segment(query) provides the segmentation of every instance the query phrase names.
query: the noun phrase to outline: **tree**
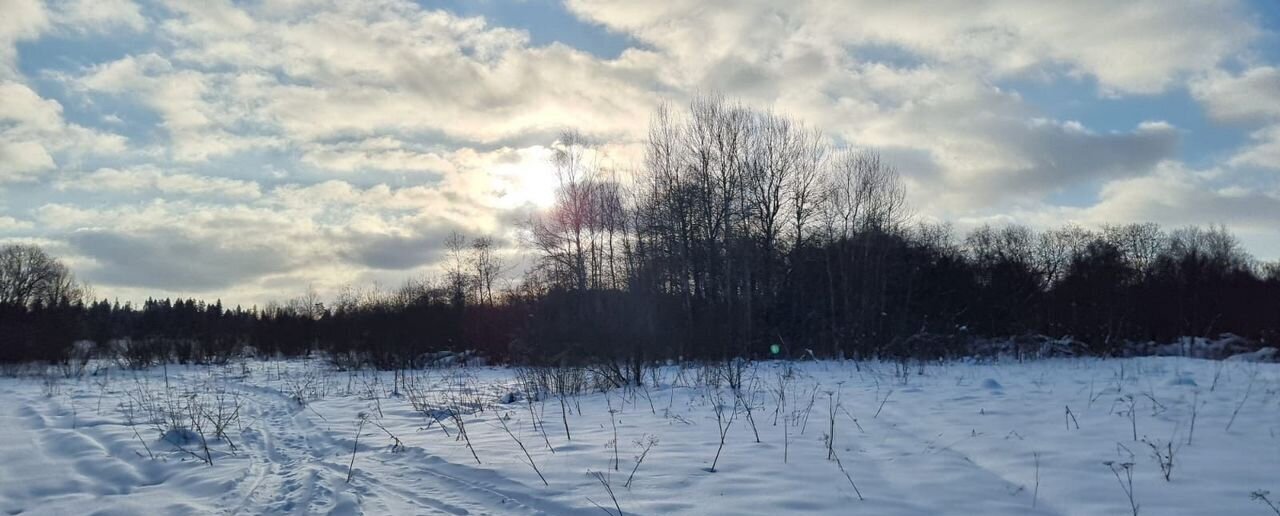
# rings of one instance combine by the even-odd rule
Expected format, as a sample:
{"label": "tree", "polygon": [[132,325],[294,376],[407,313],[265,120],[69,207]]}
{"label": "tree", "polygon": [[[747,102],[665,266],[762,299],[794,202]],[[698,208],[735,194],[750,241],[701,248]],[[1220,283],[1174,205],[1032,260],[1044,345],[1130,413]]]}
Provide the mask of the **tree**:
{"label": "tree", "polygon": [[470,268],[467,263],[467,258],[465,254],[468,245],[466,237],[455,231],[450,234],[445,243],[448,254],[448,259],[446,265],[446,280],[450,295],[451,302],[458,307],[464,306],[475,282],[475,278],[470,273]]}
{"label": "tree", "polygon": [[490,306],[494,304],[493,288],[495,283],[504,272],[506,267],[502,258],[497,255],[493,240],[489,237],[479,237],[472,240],[469,260],[478,290],[477,296],[481,302]]}
{"label": "tree", "polygon": [[0,304],[9,304],[23,306],[31,306],[37,303],[48,305],[83,302],[84,288],[78,284],[67,267],[37,246],[21,244],[11,244],[0,247]]}

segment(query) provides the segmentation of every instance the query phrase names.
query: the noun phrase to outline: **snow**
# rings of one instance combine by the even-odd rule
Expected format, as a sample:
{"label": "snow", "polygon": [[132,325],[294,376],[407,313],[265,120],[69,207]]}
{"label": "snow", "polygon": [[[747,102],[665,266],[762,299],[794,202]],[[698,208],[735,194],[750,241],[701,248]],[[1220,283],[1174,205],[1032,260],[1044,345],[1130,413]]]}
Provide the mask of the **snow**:
{"label": "snow", "polygon": [[[524,396],[513,369],[485,367],[431,369],[404,373],[331,370],[320,360],[263,361],[132,371],[94,365],[95,375],[69,379],[38,375],[0,378],[0,511],[9,514],[597,514],[615,504],[594,472],[604,475],[625,514],[992,514],[1106,515],[1132,513],[1120,482],[1104,462],[1133,463],[1133,491],[1142,515],[1268,514],[1249,493],[1280,488],[1280,364],[1155,357],[1127,359],[1066,358],[1019,362],[960,361],[903,367],[889,362],[769,362],[750,365],[740,401],[729,389],[704,386],[709,370],[666,365],[656,374],[660,386],[585,393],[561,398]],[[201,429],[173,421],[151,421],[149,408],[206,411]],[[732,419],[714,474],[709,471],[720,440],[715,403]],[[1152,449],[1171,443],[1176,456],[1167,482]],[[624,486],[642,450],[653,443],[628,488]],[[227,421],[226,440],[215,436],[212,419]],[[460,413],[471,449],[448,415]],[[827,436],[834,427],[834,460],[828,460]],[[544,486],[519,444],[550,485]],[[211,417],[219,406],[234,416]],[[540,413],[546,436],[532,421]],[[753,407],[749,420],[741,401]]]}
{"label": "snow", "polygon": [[1255,351],[1236,354],[1226,358],[1227,361],[1265,362],[1275,361],[1278,353],[1277,348],[1271,347],[1264,347]]}

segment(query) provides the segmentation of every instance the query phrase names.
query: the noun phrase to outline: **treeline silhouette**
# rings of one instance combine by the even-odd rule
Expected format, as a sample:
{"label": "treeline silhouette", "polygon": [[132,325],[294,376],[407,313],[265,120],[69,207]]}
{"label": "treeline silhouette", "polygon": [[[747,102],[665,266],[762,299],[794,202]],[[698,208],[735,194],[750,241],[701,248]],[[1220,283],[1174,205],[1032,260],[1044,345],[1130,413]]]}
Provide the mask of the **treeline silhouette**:
{"label": "treeline silhouette", "polygon": [[[245,310],[191,300],[150,300],[140,306],[88,300],[57,261],[29,246],[8,246],[0,261],[0,284],[47,285],[11,295],[0,286],[0,361],[64,360],[89,348],[71,344],[82,340],[138,366],[165,360],[216,361],[251,350],[260,355],[299,355],[321,351],[342,365],[388,367],[418,366],[434,352],[475,350],[494,360],[533,363],[604,362],[635,381],[645,365],[659,360],[778,356],[930,358],[964,355],[983,339],[1035,335],[1072,338],[1071,352],[1108,355],[1131,352],[1133,344],[1235,333],[1260,346],[1280,339],[1280,264],[1254,261],[1224,227],[1164,229],[1154,224],[1113,225],[1094,229],[1070,226],[1038,232],[1023,226],[981,227],[960,237],[949,225],[916,221],[906,205],[905,185],[893,167],[873,153],[832,147],[823,135],[785,116],[708,96],[695,99],[683,113],[660,107],[651,121],[643,164],[627,173],[601,166],[599,154],[581,134],[567,131],[556,143],[554,161],[559,186],[556,201],[523,229],[538,262],[510,287],[496,288],[508,269],[491,239],[451,236],[441,278],[415,281],[391,292],[348,290],[327,304],[312,292],[283,304]],[[25,269],[46,269],[45,282],[31,281]]]}
{"label": "treeline silhouette", "polygon": [[206,303],[192,299],[151,299],[138,306],[102,300],[87,303],[68,299],[51,305],[40,301],[27,305],[0,303],[0,363],[39,361],[61,363],[94,355],[115,358],[130,367],[144,367],[165,362],[192,363],[219,363],[240,356],[302,356],[317,351],[327,352],[340,365],[390,368],[412,366],[426,353],[451,350],[473,350],[492,358],[505,359],[511,337],[517,333],[514,304],[460,306],[429,294],[399,304],[389,294],[367,304],[329,309],[321,305],[304,308],[296,303],[262,308],[223,307],[220,302]]}

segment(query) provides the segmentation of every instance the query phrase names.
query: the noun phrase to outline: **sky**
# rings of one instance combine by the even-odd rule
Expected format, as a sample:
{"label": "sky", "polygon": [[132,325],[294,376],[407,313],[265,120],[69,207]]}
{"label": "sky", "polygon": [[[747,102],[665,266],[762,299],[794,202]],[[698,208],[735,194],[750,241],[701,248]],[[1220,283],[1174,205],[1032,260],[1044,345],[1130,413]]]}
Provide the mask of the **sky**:
{"label": "sky", "polygon": [[1280,0],[1127,0],[1028,1],[794,0],[452,0],[440,1],[0,0],[0,242],[37,243],[62,259],[101,296],[136,302],[151,296],[191,296],[247,305],[291,298],[310,288],[327,295],[347,286],[387,285],[436,272],[447,234],[492,235],[514,263],[521,256],[519,224],[553,197],[549,149],[562,129],[577,128],[599,144],[602,163],[620,168],[638,165],[650,113],[659,103],[684,104],[703,91],[792,115],[823,131],[836,145],[877,151],[904,175],[913,209],[921,219],[953,222],[959,231],[982,224],[1020,223],[1038,227],[1155,221],[1167,226],[1224,224],[1260,259],[1280,259]]}

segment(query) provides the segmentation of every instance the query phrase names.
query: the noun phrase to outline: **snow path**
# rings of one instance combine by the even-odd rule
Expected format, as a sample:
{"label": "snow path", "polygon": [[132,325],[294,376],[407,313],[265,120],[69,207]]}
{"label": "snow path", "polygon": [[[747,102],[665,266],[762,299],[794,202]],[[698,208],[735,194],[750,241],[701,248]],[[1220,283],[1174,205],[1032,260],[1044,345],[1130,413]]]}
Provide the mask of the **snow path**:
{"label": "snow path", "polygon": [[[405,451],[383,458],[362,458],[378,461],[380,475],[389,473],[389,479],[366,474],[359,464],[361,457],[357,456],[353,484],[345,483],[354,436],[332,428],[321,414],[299,404],[276,390],[247,384],[238,384],[234,387],[245,395],[260,430],[242,432],[243,445],[254,464],[237,491],[243,494],[231,514],[296,513],[359,514],[363,511],[375,514],[575,514],[578,510],[521,493],[528,487],[494,477],[490,482],[469,480],[478,474],[464,466],[455,466],[429,454],[420,447],[408,446]],[[321,424],[313,423],[312,418],[321,419]],[[496,482],[509,484],[500,487]]]}
{"label": "snow path", "polygon": [[334,504],[334,489],[329,480],[318,475],[316,469],[320,460],[307,445],[309,438],[295,421],[296,413],[301,407],[277,393],[242,385],[235,385],[236,389],[246,393],[247,415],[258,423],[241,432],[242,445],[249,457],[250,464],[249,473],[237,491],[245,493],[231,514],[251,514],[261,512],[286,513],[304,511],[308,513],[329,512]]}
{"label": "snow path", "polygon": [[[261,421],[261,430],[244,432],[244,443],[253,450],[249,455],[260,458],[262,466],[246,482],[249,489],[234,513],[278,512],[341,513],[358,512],[351,502],[366,501],[365,511],[373,513],[439,513],[443,515],[485,515],[489,513],[508,513],[512,515],[566,515],[577,510],[528,495],[526,486],[502,479],[472,480],[478,474],[464,466],[453,465],[412,446],[387,458],[358,457],[355,469],[356,482],[351,485],[346,484],[347,469],[353,445],[353,429],[334,430],[324,420],[318,425],[311,421],[323,417],[272,389],[238,384]],[[389,472],[390,480],[368,475],[360,467],[361,458],[365,461],[379,461],[381,475]]]}
{"label": "snow path", "polygon": [[[449,463],[417,446],[409,446],[402,452],[381,457],[367,444],[372,436],[367,428],[362,437],[352,485],[346,482],[355,429],[330,425],[319,412],[296,402],[277,389],[244,382],[226,382],[220,386],[240,395],[242,428],[235,437],[235,449],[215,456],[213,467],[198,463],[190,455],[173,451],[140,424],[138,437],[104,408],[101,416],[88,407],[74,405],[93,401],[86,393],[43,395],[27,381],[0,382],[8,388],[1,390],[0,434],[10,438],[0,439],[0,512],[7,514],[63,514],[92,512],[83,502],[94,498],[94,508],[106,497],[131,494],[137,501],[124,502],[94,514],[131,514],[144,507],[167,514],[434,514],[457,515],[510,514],[587,514],[587,509],[571,507],[535,496],[527,486],[488,472]],[[142,438],[161,460],[148,460]],[[360,465],[376,462],[377,475],[370,474]],[[190,482],[193,477],[206,477],[202,482]]]}
{"label": "snow path", "polygon": [[[941,428],[934,435],[921,435],[912,430],[891,411],[880,415],[864,426],[884,435],[874,446],[860,449],[861,453],[871,454],[862,461],[871,464],[892,464],[895,471],[906,472],[930,471],[930,476],[913,478],[900,475],[892,478],[900,482],[916,482],[921,491],[930,493],[929,500],[930,505],[941,504],[958,513],[976,514],[980,513],[1037,514],[1052,515],[1061,514],[1042,504],[1037,504],[1036,511],[1026,507],[1019,495],[1024,494],[1023,478],[1011,478],[953,449],[951,441],[968,439],[971,435],[956,436]],[[978,499],[971,495],[974,491],[1006,494],[1006,500]],[[921,513],[929,513],[929,505],[916,509]]]}

